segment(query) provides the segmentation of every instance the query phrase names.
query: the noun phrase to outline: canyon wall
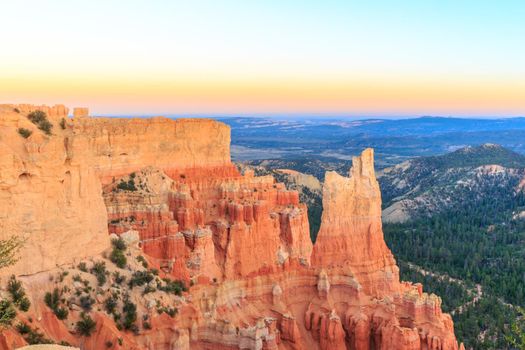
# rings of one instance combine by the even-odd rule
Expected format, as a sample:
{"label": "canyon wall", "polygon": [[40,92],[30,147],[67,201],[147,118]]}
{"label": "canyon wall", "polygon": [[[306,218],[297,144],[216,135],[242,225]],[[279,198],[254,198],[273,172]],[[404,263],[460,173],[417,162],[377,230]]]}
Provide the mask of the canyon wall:
{"label": "canyon wall", "polygon": [[103,183],[109,182],[115,177],[119,177],[148,166],[154,166],[167,172],[196,169],[207,169],[211,174],[215,171],[230,173],[235,168],[230,161],[230,132],[228,127],[224,124],[207,119],[183,119],[173,120],[161,117],[141,119],[107,118],[73,118],[71,122],[71,135],[68,139],[68,147],[72,153],[84,152],[88,154],[91,159],[91,164],[97,171]]}
{"label": "canyon wall", "polygon": [[[0,240],[17,234],[27,239],[18,263],[12,267],[0,271],[4,275],[14,272],[18,274],[29,274],[49,269],[74,260],[99,254],[109,246],[106,209],[102,196],[102,184],[109,182],[116,176],[124,175],[149,165],[155,165],[168,171],[175,170],[193,171],[204,168],[211,174],[222,172],[228,174],[236,171],[229,158],[230,136],[228,126],[206,119],[172,120],[165,118],[137,119],[102,118],[67,118],[68,109],[61,104],[53,107],[25,105],[0,105],[0,208],[7,209],[0,212]],[[51,135],[47,135],[26,118],[27,114],[36,110],[44,111],[53,125]],[[20,127],[29,130],[33,133],[26,139],[19,134]]]}
{"label": "canyon wall", "polygon": [[[58,265],[101,253],[109,244],[106,225],[107,215],[101,192],[101,184],[93,165],[92,159],[83,149],[73,153],[67,147],[70,130],[62,130],[59,126],[59,118],[67,117],[67,110],[64,106],[46,107],[34,107],[27,105],[10,106],[1,105],[0,113],[0,239],[5,239],[15,234],[27,240],[20,254],[20,260],[12,267],[0,270],[0,274],[29,274],[54,268]],[[26,114],[37,109],[42,110],[48,113],[49,120],[54,124],[52,137],[47,135],[26,118]],[[20,127],[29,130],[33,133],[26,139],[19,134]]]}
{"label": "canyon wall", "polygon": [[[384,242],[381,221],[381,197],[373,166],[373,151],[368,149],[355,158],[348,178],[329,171],[323,186],[323,211],[321,227],[315,246],[310,239],[306,205],[299,203],[298,192],[288,190],[270,176],[256,177],[249,170],[242,176],[230,160],[229,149],[230,135],[227,125],[210,120],[128,119],[80,117],[66,120],[63,130],[59,125],[67,108],[46,109],[55,125],[52,136],[44,135],[23,114],[38,107],[8,105],[0,109],[0,207],[12,209],[1,220],[0,239],[16,233],[29,237],[20,262],[9,270],[21,275],[50,270],[23,279],[35,302],[28,312],[43,333],[55,340],[66,339],[73,345],[82,344],[87,349],[98,349],[111,344],[111,349],[249,349],[458,350],[450,316],[441,312],[441,300],[437,296],[424,293],[422,286],[400,281],[394,257]],[[45,289],[75,285],[67,276],[52,283],[43,276],[56,273],[55,265],[61,265],[70,275],[79,274],[92,278],[72,264],[79,260],[103,259],[109,253],[109,234],[122,237],[130,243],[127,266],[119,269],[108,260],[103,260],[112,272],[110,281],[94,289],[98,310],[93,312],[98,328],[90,338],[82,340],[71,326],[80,316],[78,310],[72,309],[67,323],[56,320],[42,302]],[[120,330],[101,304],[113,291],[123,288],[115,284],[114,271],[130,278],[133,273],[153,269],[160,276],[184,281],[189,288],[179,296],[171,296],[152,286],[130,287],[122,291],[136,303],[139,319],[148,319],[151,326],[133,332]],[[30,128],[34,131],[27,139],[18,134],[18,127]],[[175,307],[178,312],[170,317],[158,306]],[[75,302],[75,295],[68,290],[63,298]],[[142,267],[135,261],[139,253],[147,263]],[[154,287],[166,282],[157,277]]]}

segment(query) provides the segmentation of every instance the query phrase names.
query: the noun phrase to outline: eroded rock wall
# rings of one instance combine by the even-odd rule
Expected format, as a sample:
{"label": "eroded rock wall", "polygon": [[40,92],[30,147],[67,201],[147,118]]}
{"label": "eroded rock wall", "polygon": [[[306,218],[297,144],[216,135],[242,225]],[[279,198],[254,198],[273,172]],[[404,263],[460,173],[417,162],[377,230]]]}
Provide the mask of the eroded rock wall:
{"label": "eroded rock wall", "polygon": [[361,156],[353,157],[353,165],[347,178],[334,172],[327,172],[323,189],[323,210],[320,229],[314,249],[312,259],[315,266],[327,268],[334,268],[338,267],[352,271],[364,291],[368,294],[380,297],[399,290],[399,273],[394,258],[384,240],[381,219],[381,195],[378,183],[375,176],[372,149],[366,149]]}
{"label": "eroded rock wall", "polygon": [[[28,238],[18,263],[10,268],[1,270],[1,274],[30,274],[100,253],[109,246],[106,209],[102,196],[102,184],[110,182],[114,177],[130,173],[150,165],[159,167],[167,171],[184,169],[190,173],[195,169],[204,168],[230,173],[236,170],[230,161],[229,150],[230,136],[228,127],[221,123],[206,119],[174,120],[163,118],[138,119],[98,118],[67,118],[68,109],[61,104],[53,107],[26,105],[0,105],[0,217],[0,240],[16,234]],[[27,114],[37,110],[45,111],[53,127],[48,136],[27,118]],[[19,134],[19,128],[29,129],[33,134],[26,138]]]}
{"label": "eroded rock wall", "polygon": [[[422,286],[399,281],[398,267],[383,238],[381,219],[381,198],[373,167],[373,151],[369,149],[355,159],[348,177],[328,172],[323,189],[323,214],[320,232],[315,247],[310,241],[306,206],[299,202],[297,191],[289,191],[270,176],[255,177],[249,172],[242,176],[229,159],[229,127],[211,120],[123,119],[81,117],[66,120],[63,130],[58,124],[68,110],[62,108],[46,109],[55,125],[51,136],[44,135],[23,114],[40,107],[2,106],[0,124],[0,206],[11,210],[2,213],[0,239],[14,233],[27,235],[28,243],[22,252],[22,260],[10,270],[22,275],[44,270],[109,251],[108,233],[138,238],[141,250],[129,256],[128,265],[120,271],[129,278],[138,265],[136,254],[144,254],[151,268],[157,268],[163,277],[182,279],[191,288],[180,296],[166,295],[160,290],[146,292],[146,287],[120,287],[137,305],[140,315],[147,315],[152,327],[133,333],[119,330],[111,316],[104,311],[102,296],[109,293],[108,284],[95,287],[97,308],[92,314],[97,324],[94,335],[83,340],[72,329],[72,322],[81,312],[72,309],[68,322],[59,321],[42,302],[42,293],[60,282],[52,282],[43,274],[25,277],[24,284],[32,293],[34,303],[29,313],[46,336],[57,341],[65,337],[74,345],[82,343],[85,349],[97,349],[110,341],[113,349],[251,349],[458,350],[450,316],[442,313],[440,297],[424,293]],[[172,317],[155,309],[155,300],[177,308],[178,314]],[[11,330],[0,338],[0,344],[18,341],[16,331]],[[27,139],[17,133],[19,126],[34,131]],[[82,272],[87,279],[90,272]]]}

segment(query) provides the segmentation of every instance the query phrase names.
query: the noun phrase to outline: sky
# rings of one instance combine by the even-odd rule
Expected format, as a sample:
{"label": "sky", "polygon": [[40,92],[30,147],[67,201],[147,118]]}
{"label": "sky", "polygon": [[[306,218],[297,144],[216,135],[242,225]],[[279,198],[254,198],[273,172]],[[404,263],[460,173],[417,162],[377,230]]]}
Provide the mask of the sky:
{"label": "sky", "polygon": [[93,114],[134,115],[285,115],[378,117],[434,115],[449,116],[525,116],[525,3],[521,0],[404,0],[339,1],[249,0],[230,1],[90,0],[18,0],[0,4],[0,103],[64,104],[89,107]]}

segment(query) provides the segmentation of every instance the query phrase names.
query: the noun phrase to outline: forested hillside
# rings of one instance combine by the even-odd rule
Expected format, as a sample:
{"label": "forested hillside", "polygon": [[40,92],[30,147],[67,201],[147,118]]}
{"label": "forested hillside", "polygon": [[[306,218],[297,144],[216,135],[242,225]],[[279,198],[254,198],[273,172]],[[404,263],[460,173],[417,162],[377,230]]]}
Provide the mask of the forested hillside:
{"label": "forested hillside", "polygon": [[[402,278],[414,281],[423,281],[426,289],[442,296],[445,309],[453,314],[457,336],[469,347],[476,349],[506,349],[505,335],[511,322],[516,318],[516,306],[525,306],[525,197],[522,188],[524,158],[520,155],[495,145],[484,145],[476,148],[469,147],[443,156],[412,160],[410,166],[403,165],[381,177],[380,182],[387,207],[396,205],[396,201],[412,200],[410,216],[404,223],[384,223],[385,239],[400,263]],[[446,276],[446,280],[460,280],[461,284],[447,283],[435,276]],[[403,195],[398,193],[400,186],[396,186],[401,180],[405,184]],[[433,276],[420,274],[421,270],[434,272]],[[464,307],[457,309],[459,299]]]}

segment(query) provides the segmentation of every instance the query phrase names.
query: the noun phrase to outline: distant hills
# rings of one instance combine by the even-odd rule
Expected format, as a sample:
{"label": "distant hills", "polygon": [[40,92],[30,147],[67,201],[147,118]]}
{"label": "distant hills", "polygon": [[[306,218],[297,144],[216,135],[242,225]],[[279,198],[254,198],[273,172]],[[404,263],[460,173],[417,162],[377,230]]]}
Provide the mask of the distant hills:
{"label": "distant hills", "polygon": [[464,147],[453,152],[438,156],[427,157],[413,160],[412,163],[421,163],[438,168],[448,169],[458,167],[472,167],[495,164],[510,168],[521,168],[525,167],[525,156],[496,144],[491,144],[487,143],[479,146],[470,146]]}
{"label": "distant hills", "polygon": [[428,117],[408,119],[377,119],[355,120],[348,118],[318,118],[314,119],[302,118],[287,119],[269,118],[225,118],[219,119],[232,127],[232,158],[237,161],[245,161],[263,159],[299,159],[329,161],[333,162],[350,160],[351,155],[358,155],[365,147],[374,147],[376,156],[376,167],[381,168],[389,167],[411,158],[431,156],[443,154],[471,145],[478,145],[488,143],[499,144],[513,151],[525,154],[525,118],[491,119],[475,119]]}
{"label": "distant hills", "polygon": [[[468,198],[480,198],[493,193],[495,189],[510,188],[517,190],[525,176],[525,156],[517,153],[495,144],[485,144],[475,147],[468,146],[444,155],[418,158],[406,161],[393,167],[387,168],[379,173],[379,180],[381,185],[384,207],[383,216],[384,222],[403,222],[417,216],[434,214],[439,211],[459,206]],[[497,198],[507,198],[503,194]]]}
{"label": "distant hills", "polygon": [[[469,205],[474,201],[486,200],[490,197],[496,198],[504,203],[505,207],[509,206],[514,199],[514,194],[525,182],[525,156],[496,144],[484,144],[477,146],[467,146],[442,155],[414,158],[377,172],[383,199],[383,219],[385,223],[405,222],[418,217],[428,217],[440,212]],[[272,174],[280,181],[288,184],[290,188],[299,190],[303,201],[310,204],[311,231],[314,238],[321,213],[320,206],[321,194],[318,188],[309,188],[304,184],[298,185],[291,176],[278,171],[278,169],[289,169],[306,174],[313,175],[322,181],[325,172],[333,170],[346,175],[351,165],[350,160],[304,158],[295,159],[279,159],[244,162],[246,166],[254,167],[259,174]]]}
{"label": "distant hills", "polygon": [[525,159],[522,155],[495,144],[484,144],[476,147],[465,147],[444,155],[416,158],[383,170],[379,178],[384,199],[383,226],[387,243],[400,263],[402,278],[423,281],[429,280],[429,276],[420,272],[427,270],[447,278],[457,279],[456,290],[442,284],[440,278],[431,278],[431,282],[425,284],[429,290],[440,293],[446,305],[455,308],[454,301],[463,299],[462,295],[474,295],[471,290],[477,290],[478,299],[474,298],[466,307],[458,308],[453,315],[457,336],[464,341],[467,348],[480,349],[507,349],[504,336],[509,323],[516,317],[516,306],[525,306],[525,265],[523,245],[525,241]]}

